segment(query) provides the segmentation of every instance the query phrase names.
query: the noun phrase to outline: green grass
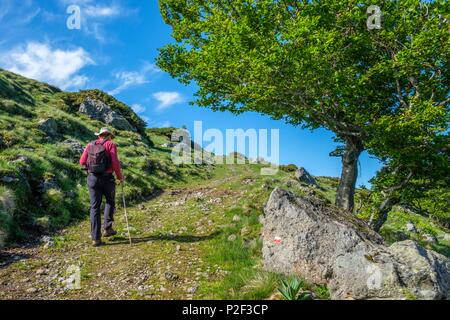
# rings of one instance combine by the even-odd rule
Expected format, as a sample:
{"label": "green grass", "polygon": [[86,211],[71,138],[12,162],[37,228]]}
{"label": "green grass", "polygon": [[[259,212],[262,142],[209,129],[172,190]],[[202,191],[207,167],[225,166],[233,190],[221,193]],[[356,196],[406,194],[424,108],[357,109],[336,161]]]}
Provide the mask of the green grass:
{"label": "green grass", "polygon": [[[233,169],[235,175],[241,177],[223,183],[219,187],[237,192],[242,192],[236,204],[223,211],[218,223],[223,224],[220,237],[215,238],[203,249],[209,265],[218,265],[227,272],[224,276],[208,283],[201,287],[198,297],[217,299],[265,299],[277,293],[281,281],[286,277],[263,270],[260,235],[262,226],[259,221],[259,217],[263,212],[263,207],[267,198],[274,187],[279,186],[299,193],[304,192],[304,186],[297,183],[288,183],[291,179],[291,171],[280,170],[276,176],[268,177],[259,175],[260,165],[243,166],[237,166]],[[312,285],[302,282],[302,289],[314,291],[317,298],[325,299],[329,298],[327,288]],[[215,169],[219,172],[228,168],[224,165]],[[235,239],[230,241],[230,236]]]}
{"label": "green grass", "polygon": [[[224,276],[203,286],[200,292],[200,296],[215,299],[265,299],[277,288],[278,276],[274,274],[263,271],[261,263],[261,243],[259,239],[261,227],[258,217],[262,212],[263,198],[267,198],[269,191],[259,188],[263,183],[263,177],[255,174],[260,169],[256,166],[233,167],[234,175],[240,179],[231,179],[220,184],[220,189],[246,194],[239,198],[238,203],[219,213],[217,219],[222,226],[220,236],[215,238],[203,249],[205,253],[208,264],[213,265],[218,265],[227,272]],[[227,165],[217,167],[215,179],[219,179],[226,171],[232,169]],[[246,185],[242,183],[252,178],[252,183]]]}
{"label": "green grass", "polygon": [[[443,228],[438,224],[426,217],[401,210],[400,208],[394,208],[390,213],[386,222],[381,229],[380,233],[388,244],[391,244],[397,241],[409,239],[416,241],[423,246],[429,249],[431,249],[448,257],[450,257],[450,241],[446,241],[441,239],[444,234],[449,233],[449,230]],[[415,226],[418,232],[416,233],[407,231],[406,226],[407,222],[412,222]],[[425,235],[429,234],[437,238],[437,243],[427,243],[425,240]]]}

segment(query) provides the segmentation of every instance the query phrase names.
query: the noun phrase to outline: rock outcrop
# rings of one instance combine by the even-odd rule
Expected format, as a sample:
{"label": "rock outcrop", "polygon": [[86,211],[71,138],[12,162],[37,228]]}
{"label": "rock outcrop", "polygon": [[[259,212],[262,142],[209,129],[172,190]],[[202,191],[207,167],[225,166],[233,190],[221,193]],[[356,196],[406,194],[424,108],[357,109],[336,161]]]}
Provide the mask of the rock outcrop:
{"label": "rock outcrop", "polygon": [[406,225],[406,231],[414,233],[418,233],[416,226],[413,224],[415,223],[409,222]]}
{"label": "rock outcrop", "polygon": [[381,237],[376,233],[367,227],[365,223],[351,215],[333,208],[317,199],[300,197],[290,192],[276,188],[272,193],[266,206],[263,221],[263,256],[266,269],[285,274],[296,274],[314,283],[327,284],[333,299],[402,299],[414,297],[421,299],[450,299],[450,260],[442,255],[423,248],[409,240],[395,243],[389,247],[385,246]]}
{"label": "rock outcrop", "polygon": [[62,144],[66,146],[75,154],[80,155],[82,154],[84,150],[84,146],[78,141],[74,139],[67,139],[63,141]]}
{"label": "rock outcrop", "polygon": [[301,167],[300,168],[296,170],[294,174],[296,179],[301,182],[303,182],[309,185],[316,186],[317,186],[317,183],[313,177],[309,173],[305,168]]}
{"label": "rock outcrop", "polygon": [[136,131],[136,130],[123,116],[120,112],[112,110],[109,106],[101,101],[87,98],[80,106],[78,111],[82,113],[87,114],[90,118],[104,122],[110,125],[119,130]]}
{"label": "rock outcrop", "polygon": [[48,136],[52,138],[57,136],[58,134],[58,126],[56,120],[51,118],[46,118],[48,119],[43,119],[39,121],[38,126],[38,128],[42,131]]}
{"label": "rock outcrop", "polygon": [[15,207],[14,195],[12,191],[6,190],[0,194],[0,222],[1,220],[0,227],[0,250],[4,246],[6,239],[8,235],[8,227],[9,222],[13,220],[13,214]]}

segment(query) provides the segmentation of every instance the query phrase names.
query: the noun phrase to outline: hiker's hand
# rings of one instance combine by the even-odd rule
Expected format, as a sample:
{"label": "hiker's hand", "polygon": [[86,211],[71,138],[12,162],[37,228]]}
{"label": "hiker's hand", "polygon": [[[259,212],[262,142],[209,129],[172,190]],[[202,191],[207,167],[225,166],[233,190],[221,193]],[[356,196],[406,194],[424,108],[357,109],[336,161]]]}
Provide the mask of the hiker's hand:
{"label": "hiker's hand", "polygon": [[124,180],[123,177],[121,180],[120,178],[117,182],[118,186],[119,185],[123,184]]}

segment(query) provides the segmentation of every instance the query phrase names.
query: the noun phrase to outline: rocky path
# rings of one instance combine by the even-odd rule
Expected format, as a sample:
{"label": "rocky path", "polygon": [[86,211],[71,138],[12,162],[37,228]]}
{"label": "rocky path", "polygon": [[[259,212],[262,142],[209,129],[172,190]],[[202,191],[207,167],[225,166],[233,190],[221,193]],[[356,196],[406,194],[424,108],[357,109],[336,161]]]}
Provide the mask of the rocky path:
{"label": "rocky path", "polygon": [[[219,235],[225,221],[223,210],[245,196],[247,186],[239,182],[237,175],[230,173],[222,179],[206,181],[193,187],[169,190],[151,201],[128,209],[133,245],[128,243],[122,206],[118,206],[116,217],[116,226],[119,232],[117,236],[106,241],[105,245],[95,248],[90,245],[89,232],[89,221],[85,220],[63,230],[59,235],[44,238],[38,243],[7,249],[0,252],[0,299],[193,299],[202,298],[197,289],[205,282],[217,281],[227,273],[220,266],[208,264],[204,259],[210,241]],[[239,187],[231,190],[228,183],[236,183]]]}

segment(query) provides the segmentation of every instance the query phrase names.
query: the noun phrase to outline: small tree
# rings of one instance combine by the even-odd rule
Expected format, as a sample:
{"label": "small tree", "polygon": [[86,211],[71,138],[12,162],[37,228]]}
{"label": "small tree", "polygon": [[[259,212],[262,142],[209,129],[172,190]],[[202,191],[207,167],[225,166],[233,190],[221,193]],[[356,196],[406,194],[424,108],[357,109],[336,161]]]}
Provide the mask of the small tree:
{"label": "small tree", "polygon": [[[414,104],[408,109],[394,117],[379,118],[376,128],[377,132],[372,133],[379,138],[373,140],[368,143],[371,151],[384,161],[385,165],[372,181],[373,185],[373,191],[369,199],[370,223],[373,229],[377,231],[381,228],[393,206],[397,204],[404,204],[411,208],[415,206],[417,212],[428,215],[433,214],[441,224],[446,225],[450,219],[448,211],[448,204],[450,200],[444,198],[449,195],[450,178],[448,174],[450,170],[449,164],[450,154],[450,138],[448,134],[448,124],[450,120],[450,113],[429,103]],[[436,204],[432,206],[428,203],[430,196],[430,192],[434,193],[433,197]],[[420,209],[421,203],[425,208]]]}
{"label": "small tree", "polygon": [[[277,0],[159,0],[161,12],[165,22],[172,27],[175,41],[161,49],[157,64],[183,83],[195,82],[198,86],[195,103],[216,110],[228,110],[237,114],[248,110],[268,115],[275,119],[282,119],[291,124],[313,129],[321,127],[331,130],[344,146],[334,154],[342,157],[342,171],[335,204],[347,210],[353,209],[358,157],[366,149],[370,151],[369,142],[378,138],[375,134],[380,119],[395,117],[416,106],[425,104],[431,108],[443,109],[448,105],[449,69],[449,37],[447,16],[450,10],[445,0],[428,2],[426,6],[419,0],[393,0],[362,3],[348,0]],[[367,25],[369,4],[378,4],[383,14],[381,29],[368,30]]]}

